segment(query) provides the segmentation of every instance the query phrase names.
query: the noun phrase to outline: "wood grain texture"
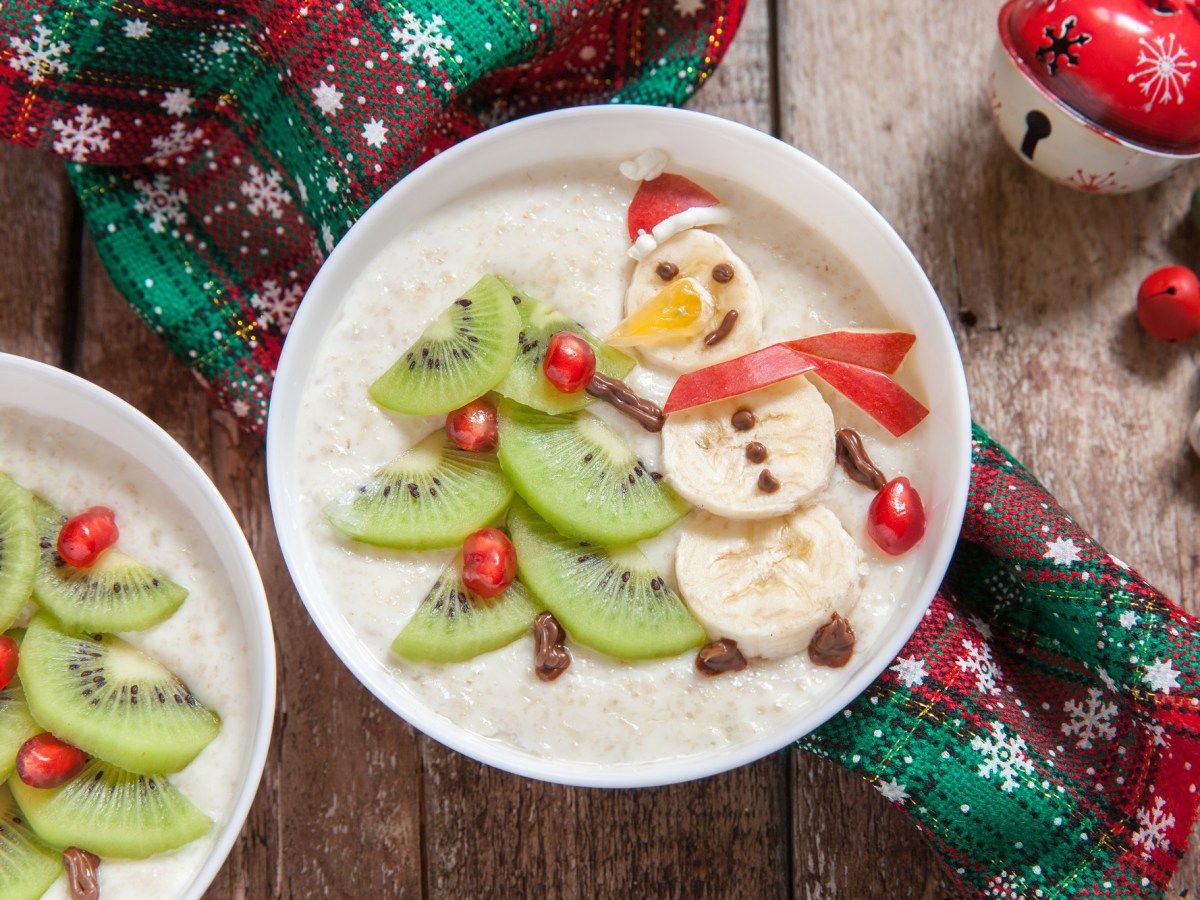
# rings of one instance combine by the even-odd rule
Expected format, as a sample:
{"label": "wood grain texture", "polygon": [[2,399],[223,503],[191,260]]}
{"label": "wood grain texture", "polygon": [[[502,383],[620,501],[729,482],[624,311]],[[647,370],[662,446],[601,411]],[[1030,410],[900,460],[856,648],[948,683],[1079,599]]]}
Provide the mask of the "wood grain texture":
{"label": "wood grain texture", "polygon": [[[83,236],[60,163],[25,150],[0,145],[0,232],[12,252],[0,286],[0,349],[68,366],[119,394],[162,424],[211,474],[249,537],[269,596],[280,657],[277,722],[261,790],[235,849],[208,894],[213,898],[320,897],[642,896],[661,897],[937,898],[951,896],[938,859],[902,816],[869,785],[829,763],[792,751],[705,781],[635,792],[584,790],[528,781],[479,765],[417,734],[366,692],[327,647],[305,612],[283,564],[271,521],[262,448],[211,407],[203,391],[116,294]],[[837,5],[754,0],[722,66],[689,105],[775,133],[836,170],[882,211],[913,250],[941,297],[962,349],[976,418],[1026,463],[1104,545],[1190,609],[1197,612],[1200,467],[1186,446],[1183,426],[1200,403],[1194,345],[1168,346],[1145,337],[1131,316],[1137,283],[1150,269],[1171,262],[1200,264],[1200,237],[1184,217],[1188,193],[1200,175],[1194,166],[1160,188],[1123,198],[1092,197],[1060,189],[1024,167],[1002,144],[989,119],[984,83],[997,3],[980,1],[848,0]],[[1200,849],[1185,857],[1172,895],[1200,883]]]}

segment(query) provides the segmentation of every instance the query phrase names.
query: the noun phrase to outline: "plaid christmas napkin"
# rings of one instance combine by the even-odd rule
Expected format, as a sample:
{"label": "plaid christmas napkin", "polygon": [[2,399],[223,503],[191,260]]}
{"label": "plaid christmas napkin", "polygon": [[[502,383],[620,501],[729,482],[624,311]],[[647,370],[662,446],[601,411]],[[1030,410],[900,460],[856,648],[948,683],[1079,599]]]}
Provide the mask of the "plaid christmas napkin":
{"label": "plaid christmas napkin", "polygon": [[[245,428],[261,434],[277,356],[305,287],[342,232],[393,182],[432,154],[494,123],[545,109],[606,101],[680,105],[717,65],[740,20],[744,0],[529,0],[523,3],[428,0],[403,6],[373,1],[187,4],[87,0],[67,5],[13,1],[0,8],[0,124],[7,139],[65,157],[95,242],[117,287]],[[1089,539],[1020,465],[977,429],[971,496],[962,539],[942,589],[920,628],[885,674],[858,700],[801,744],[865,776],[929,836],[966,895],[995,898],[1158,897],[1177,865],[1196,815],[1200,735],[1197,623]]]}

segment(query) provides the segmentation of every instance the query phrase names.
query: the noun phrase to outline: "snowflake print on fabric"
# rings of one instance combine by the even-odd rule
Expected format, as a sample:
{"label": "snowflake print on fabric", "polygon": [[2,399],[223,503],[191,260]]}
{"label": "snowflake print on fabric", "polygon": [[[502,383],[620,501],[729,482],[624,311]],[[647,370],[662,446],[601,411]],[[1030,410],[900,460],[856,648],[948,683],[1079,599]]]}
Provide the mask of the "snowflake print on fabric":
{"label": "snowflake print on fabric", "polygon": [[184,206],[187,201],[187,193],[182,189],[172,190],[170,179],[161,173],[148,182],[141,179],[134,180],[133,186],[139,196],[133,207],[138,213],[150,218],[149,228],[158,235],[164,233],[169,222],[180,226],[185,220]]}
{"label": "snowflake print on fabric", "polygon": [[122,30],[126,38],[138,40],[150,37],[152,30],[148,23],[139,19],[125,20]]}
{"label": "snowflake print on fabric", "polygon": [[1176,689],[1180,687],[1178,679],[1179,671],[1174,668],[1171,660],[1156,659],[1152,665],[1148,666],[1142,680],[1154,691],[1169,694],[1172,689]]}
{"label": "snowflake print on fabric", "polygon": [[983,896],[997,900],[1025,900],[1026,896],[1025,887],[1023,880],[1007,871],[1001,871],[1000,873],[990,878],[984,887]]}
{"label": "snowflake print on fabric", "polygon": [[881,781],[875,784],[876,789],[889,801],[902,804],[904,800],[910,799],[910,795],[906,791],[907,784],[899,784],[893,779],[886,781]]}
{"label": "snowflake print on fabric", "polygon": [[452,39],[441,31],[446,21],[439,15],[433,15],[429,21],[425,22],[408,10],[401,15],[401,27],[393,28],[391,34],[393,41],[402,44],[401,56],[407,62],[412,62],[419,58],[431,68],[439,68],[442,51],[451,51],[454,46]]}
{"label": "snowflake print on fabric", "polygon": [[72,49],[69,44],[52,40],[52,31],[44,25],[39,25],[34,28],[32,36],[28,38],[16,36],[9,38],[9,45],[15,50],[9,61],[10,66],[17,71],[26,73],[31,83],[39,83],[48,75],[66,73],[67,65],[60,57]]}
{"label": "snowflake print on fabric", "polygon": [[237,73],[242,66],[250,62],[253,55],[248,45],[245,29],[219,23],[212,31],[201,34],[196,45],[183,53],[184,59],[191,64],[195,73],[199,75],[215,72],[220,72],[231,75]]}
{"label": "snowflake print on fabric", "polygon": [[166,91],[163,101],[160,105],[171,115],[182,117],[188,115],[195,100],[189,89],[184,88]]}
{"label": "snowflake print on fabric", "polygon": [[993,636],[991,627],[985,622],[977,616],[973,615],[969,615],[968,620],[976,629],[985,640],[991,640]]}
{"label": "snowflake print on fabric", "polygon": [[386,136],[389,130],[384,125],[382,120],[370,119],[363,128],[362,135],[370,147],[379,147],[386,143]]}
{"label": "snowflake print on fabric", "polygon": [[967,652],[966,657],[958,658],[955,663],[960,670],[974,675],[978,692],[984,695],[999,695],[1001,691],[997,685],[997,679],[1002,678],[1003,674],[993,660],[990,647],[986,644],[977,644],[965,639],[960,643]]}
{"label": "snowflake print on fabric", "polygon": [[343,108],[342,101],[344,94],[337,89],[336,85],[328,84],[322,80],[317,87],[312,89],[315,102],[325,116],[335,116],[337,111]]}
{"label": "snowflake print on fabric", "polygon": [[924,659],[900,657],[890,670],[896,673],[903,684],[907,687],[921,686],[929,673],[926,669]]}
{"label": "snowflake print on fabric", "polygon": [[94,152],[106,152],[110,146],[110,139],[105,132],[111,125],[110,119],[105,116],[93,117],[93,107],[85,104],[76,107],[77,116],[68,121],[56,118],[51,124],[51,128],[61,136],[51,144],[55,152],[69,157],[73,162],[86,162],[89,155]]}
{"label": "snowflake print on fabric", "polygon": [[[1137,813],[1139,828],[1132,836],[1132,841],[1141,847],[1143,854],[1147,856],[1156,851],[1170,851],[1171,843],[1166,836],[1167,831],[1175,825],[1175,816],[1165,811],[1166,801],[1160,796],[1155,796],[1152,807],[1140,809]],[[1152,785],[1150,791],[1155,791]]]}
{"label": "snowflake print on fabric", "polygon": [[263,327],[274,325],[282,334],[286,335],[292,318],[304,294],[302,285],[294,284],[285,289],[277,281],[269,279],[264,281],[259,292],[251,295],[250,304],[261,313],[257,322]]}
{"label": "snowflake print on fabric", "polygon": [[700,12],[704,6],[704,0],[675,0],[674,5],[676,12],[683,16],[693,16]]}
{"label": "snowflake print on fabric", "polygon": [[1068,699],[1062,709],[1070,718],[1062,723],[1061,730],[1064,735],[1077,737],[1076,746],[1081,749],[1090,749],[1095,746],[1094,741],[1104,742],[1113,739],[1117,732],[1112,722],[1118,711],[1117,704],[1103,702],[1103,693],[1097,688],[1088,688],[1088,698],[1082,701]]}
{"label": "snowflake print on fabric", "polygon": [[290,204],[292,200],[290,193],[282,188],[282,177],[278,171],[263,172],[258,166],[251,164],[248,169],[250,179],[240,184],[240,192],[250,200],[247,206],[248,211],[253,215],[267,214],[276,219],[282,218],[284,204]]}
{"label": "snowflake print on fabric", "polygon": [[1047,550],[1042,558],[1051,560],[1056,565],[1070,565],[1076,562],[1081,558],[1080,549],[1073,540],[1060,538],[1046,544]]}
{"label": "snowflake print on fabric", "polygon": [[990,781],[993,775],[1000,776],[1000,789],[1008,794],[1014,791],[1020,786],[1020,775],[1031,776],[1035,770],[1026,753],[1026,743],[1019,735],[1009,738],[1002,722],[993,722],[990,726],[990,736],[985,738],[978,735],[972,738],[971,747],[983,755],[984,761],[977,766],[979,776]]}
{"label": "snowflake print on fabric", "polygon": [[1126,629],[1132,629],[1139,621],[1137,614],[1131,611],[1125,611],[1120,616],[1118,621],[1121,626]]}
{"label": "snowflake print on fabric", "polygon": [[175,157],[181,165],[184,161],[184,157],[194,149],[197,142],[203,135],[203,130],[198,128],[189,131],[184,122],[176,122],[167,134],[150,138],[153,151],[144,162],[158,162],[165,166],[170,158]]}
{"label": "snowflake print on fabric", "polygon": [[1137,82],[1141,93],[1148,98],[1143,108],[1147,112],[1157,103],[1167,103],[1173,100],[1178,104],[1183,102],[1183,92],[1197,63],[1177,40],[1173,32],[1165,37],[1158,36],[1149,41],[1144,38],[1139,39],[1140,50],[1135,70],[1128,78],[1128,82]]}

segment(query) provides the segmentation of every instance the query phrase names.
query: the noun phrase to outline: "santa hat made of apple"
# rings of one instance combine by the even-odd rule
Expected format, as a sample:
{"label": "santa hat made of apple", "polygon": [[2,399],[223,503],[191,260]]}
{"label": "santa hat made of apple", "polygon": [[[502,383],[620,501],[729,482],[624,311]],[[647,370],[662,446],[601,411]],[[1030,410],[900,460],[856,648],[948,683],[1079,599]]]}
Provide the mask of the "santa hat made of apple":
{"label": "santa hat made of apple", "polygon": [[620,170],[623,175],[640,183],[628,209],[627,224],[631,246],[627,254],[639,262],[673,236],[688,229],[727,222],[730,216],[717,197],[685,176],[666,172],[667,156],[662,150],[648,150],[634,159],[621,164]]}

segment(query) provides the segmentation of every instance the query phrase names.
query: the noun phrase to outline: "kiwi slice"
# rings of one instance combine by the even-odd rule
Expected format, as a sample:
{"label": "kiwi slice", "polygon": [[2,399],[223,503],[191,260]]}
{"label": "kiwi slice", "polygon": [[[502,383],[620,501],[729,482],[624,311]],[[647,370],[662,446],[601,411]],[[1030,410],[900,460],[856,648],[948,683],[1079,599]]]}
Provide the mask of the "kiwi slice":
{"label": "kiwi slice", "polygon": [[38,559],[38,536],[34,522],[33,494],[4,474],[0,472],[0,631],[9,627],[16,619],[30,598],[34,575]]}
{"label": "kiwi slice", "polygon": [[486,275],[449,306],[369,389],[369,395],[379,405],[405,414],[437,414],[454,410],[492,389],[505,375],[513,361],[521,318],[512,304],[510,291],[496,276]]}
{"label": "kiwi slice", "polygon": [[0,780],[7,780],[15,770],[17,753],[22,745],[29,739],[43,730],[31,716],[19,679],[15,678],[0,692]]}
{"label": "kiwi slice", "polygon": [[499,461],[519,495],[556,529],[569,536],[608,546],[624,545],[656,535],[684,515],[690,507],[655,472],[651,472],[613,429],[587,411],[550,415],[504,399],[499,406]]}
{"label": "kiwi slice", "polygon": [[521,321],[516,357],[503,380],[494,388],[497,392],[525,405],[547,413],[556,414],[580,409],[593,401],[586,391],[571,394],[560,391],[545,378],[542,368],[545,352],[551,336],[560,331],[571,331],[586,340],[596,353],[597,371],[616,379],[624,379],[635,365],[634,360],[622,352],[604,344],[581,325],[554,308],[503,282],[510,291],[513,302],[517,305]]}
{"label": "kiwi slice", "polygon": [[540,604],[551,611],[574,641],[619,659],[645,659],[676,655],[706,642],[706,633],[675,592],[669,588],[648,559],[634,547],[606,548],[564,537],[542,519],[524,502],[515,500],[508,517],[508,528],[517,553],[519,576]]}
{"label": "kiwi slice", "polygon": [[78,847],[103,857],[141,859],[182,846],[206,834],[213,823],[162,775],[131,773],[98,759],[91,759],[78,776],[58,788],[40,789],[27,786],[17,777],[9,778],[9,787],[21,811],[38,837],[55,848]]}
{"label": "kiwi slice", "polygon": [[91,639],[66,634],[46,614],[39,614],[30,622],[22,645],[18,670],[31,714],[41,727],[90,754],[137,774],[157,774],[180,771],[219,733],[220,721],[216,714],[199,702],[180,679],[158,661],[114,635],[98,635]]}
{"label": "kiwi slice", "polygon": [[438,430],[374,473],[372,477],[352,493],[325,506],[324,513],[331,525],[348,538],[373,545],[401,549],[428,549],[460,545],[467,535],[499,518],[510,501],[514,491],[502,471],[494,453],[461,450]]}
{"label": "kiwi slice", "polygon": [[8,900],[34,900],[41,897],[63,871],[62,854],[51,849],[43,844],[26,822],[9,788],[0,783],[0,896]]}
{"label": "kiwi slice", "polygon": [[473,593],[463,583],[458,560],[446,566],[407,624],[392,643],[393,652],[409,660],[442,663],[463,661],[507,645],[528,631],[541,608],[535,606],[524,586],[517,580],[495,598],[484,598]]}
{"label": "kiwi slice", "polygon": [[79,633],[117,632],[143,630],[167,619],[177,610],[187,596],[186,590],[156,570],[132,558],[115,547],[106,550],[92,566],[78,569],[66,563],[57,551],[58,535],[67,516],[42,497],[34,497],[34,516],[40,551],[33,583],[33,595],[38,604],[53,615],[67,630]]}

